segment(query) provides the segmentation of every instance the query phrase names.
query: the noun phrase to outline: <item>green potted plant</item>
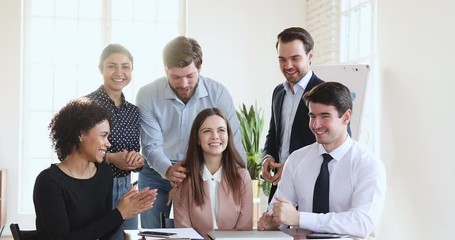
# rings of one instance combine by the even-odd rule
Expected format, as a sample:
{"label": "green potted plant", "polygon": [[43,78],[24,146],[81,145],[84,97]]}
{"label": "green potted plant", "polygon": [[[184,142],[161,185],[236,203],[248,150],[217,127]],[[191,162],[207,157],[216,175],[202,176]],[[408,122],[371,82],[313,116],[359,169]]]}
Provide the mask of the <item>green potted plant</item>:
{"label": "green potted plant", "polygon": [[263,114],[262,109],[258,108],[257,104],[251,105],[248,110],[246,106],[243,103],[239,110],[235,111],[240,122],[240,127],[242,135],[242,143],[246,153],[247,159],[247,168],[253,181],[254,192],[258,195],[258,187],[262,184],[264,194],[268,195],[270,186],[266,186],[268,182],[264,181],[260,182],[260,176],[262,157],[262,150],[259,145],[260,143],[260,136],[262,132],[264,125],[264,118]]}

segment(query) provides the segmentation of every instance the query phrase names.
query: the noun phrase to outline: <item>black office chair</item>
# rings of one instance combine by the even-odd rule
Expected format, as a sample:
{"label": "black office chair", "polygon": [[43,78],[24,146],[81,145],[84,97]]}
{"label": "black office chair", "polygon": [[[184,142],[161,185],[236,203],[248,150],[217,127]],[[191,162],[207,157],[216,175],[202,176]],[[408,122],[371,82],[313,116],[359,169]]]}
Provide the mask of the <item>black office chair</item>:
{"label": "black office chair", "polygon": [[165,212],[161,212],[160,214],[161,228],[174,228],[174,220],[170,218],[166,217],[166,213]]}
{"label": "black office chair", "polygon": [[19,225],[16,223],[12,223],[10,226],[11,231],[14,240],[33,240],[38,239],[38,234],[36,230],[20,230]]}

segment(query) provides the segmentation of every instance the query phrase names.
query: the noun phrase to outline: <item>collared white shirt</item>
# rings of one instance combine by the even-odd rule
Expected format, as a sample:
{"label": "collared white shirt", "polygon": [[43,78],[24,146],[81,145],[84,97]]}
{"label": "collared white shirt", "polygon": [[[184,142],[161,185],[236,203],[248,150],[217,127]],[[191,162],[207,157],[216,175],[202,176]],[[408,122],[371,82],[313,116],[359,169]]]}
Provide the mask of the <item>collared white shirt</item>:
{"label": "collared white shirt", "polygon": [[[281,147],[279,151],[280,162],[284,163],[289,156],[289,152],[290,140],[292,132],[292,128],[296,112],[302,98],[304,92],[313,74],[313,73],[310,69],[301,80],[296,83],[293,87],[292,92],[288,82],[283,83],[284,88],[286,92],[283,101],[282,105],[281,120],[281,130],[280,134],[281,138]],[[307,123],[298,123],[301,124],[309,124]]]}
{"label": "collared white shirt", "polygon": [[202,176],[203,182],[207,181],[208,182],[209,190],[209,194],[211,203],[212,213],[213,225],[213,229],[218,229],[217,221],[218,217],[218,191],[219,183],[221,182],[222,170],[222,166],[212,175],[208,169],[205,164],[204,164]]}
{"label": "collared white shirt", "polygon": [[[322,154],[326,152],[321,144],[315,143],[295,151],[291,154],[285,164],[282,176],[275,195],[288,201],[294,206],[298,205],[300,214],[299,227],[316,232],[327,232],[345,234],[353,236],[365,237],[373,231],[382,211],[386,192],[386,172],[383,163],[365,148],[348,136],[344,143],[336,149],[329,153],[333,158],[328,165],[330,176],[329,205],[329,213],[325,214],[312,213],[314,184],[319,173],[323,159]],[[274,197],[269,206],[270,211],[276,201]]]}

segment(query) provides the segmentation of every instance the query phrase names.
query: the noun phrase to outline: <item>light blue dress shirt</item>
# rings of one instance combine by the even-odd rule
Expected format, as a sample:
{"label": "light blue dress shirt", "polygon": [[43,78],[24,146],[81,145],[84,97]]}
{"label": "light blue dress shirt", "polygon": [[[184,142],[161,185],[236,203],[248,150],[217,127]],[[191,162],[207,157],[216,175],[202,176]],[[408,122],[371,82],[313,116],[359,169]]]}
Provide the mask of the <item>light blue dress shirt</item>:
{"label": "light blue dress shirt", "polygon": [[148,164],[164,178],[167,170],[171,165],[185,159],[189,136],[192,124],[198,113],[203,109],[215,107],[220,109],[228,118],[232,128],[233,136],[233,141],[238,151],[246,164],[246,155],[242,144],[240,128],[232,98],[225,87],[221,84],[207,77],[199,76],[198,84],[192,97],[186,104],[182,102],[171,88],[166,77],[162,77],[142,87],[137,94],[136,104],[139,109],[140,114],[142,154],[144,155]]}

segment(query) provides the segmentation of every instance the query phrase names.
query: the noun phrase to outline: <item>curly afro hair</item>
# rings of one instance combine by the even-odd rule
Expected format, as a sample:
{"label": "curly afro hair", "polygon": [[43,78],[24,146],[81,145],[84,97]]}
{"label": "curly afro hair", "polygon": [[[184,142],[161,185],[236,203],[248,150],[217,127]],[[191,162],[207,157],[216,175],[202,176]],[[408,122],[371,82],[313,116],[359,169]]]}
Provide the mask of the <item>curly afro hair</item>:
{"label": "curly afro hair", "polygon": [[80,142],[79,138],[83,132],[86,132],[106,119],[111,126],[111,121],[108,113],[105,108],[104,108],[95,101],[85,97],[72,100],[57,112],[52,119],[48,127],[51,130],[49,135],[52,142],[52,145],[56,152],[59,160],[62,161],[69,155],[74,147],[79,150],[80,146]]}

